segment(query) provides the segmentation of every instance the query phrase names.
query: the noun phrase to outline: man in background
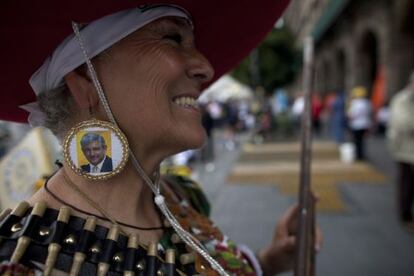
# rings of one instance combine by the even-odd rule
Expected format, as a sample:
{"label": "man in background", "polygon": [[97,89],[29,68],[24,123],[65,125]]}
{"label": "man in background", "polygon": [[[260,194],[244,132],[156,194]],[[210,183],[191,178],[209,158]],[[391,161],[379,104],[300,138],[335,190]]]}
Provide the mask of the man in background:
{"label": "man in background", "polygon": [[371,103],[367,98],[367,88],[359,86],[352,89],[351,96],[352,96],[347,113],[348,121],[350,130],[351,130],[356,150],[356,155],[358,160],[365,160],[365,137],[372,126],[372,107]]}

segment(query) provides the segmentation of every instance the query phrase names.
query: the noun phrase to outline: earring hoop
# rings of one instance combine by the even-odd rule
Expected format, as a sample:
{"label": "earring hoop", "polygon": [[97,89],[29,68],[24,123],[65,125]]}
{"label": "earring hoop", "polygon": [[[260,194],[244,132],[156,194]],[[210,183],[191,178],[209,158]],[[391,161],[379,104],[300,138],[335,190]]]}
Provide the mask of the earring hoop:
{"label": "earring hoop", "polygon": [[70,129],[64,140],[63,149],[64,159],[75,173],[88,179],[95,180],[104,180],[112,177],[120,173],[126,165],[128,158],[128,142],[121,130],[111,123],[94,119],[80,122],[80,123]]}

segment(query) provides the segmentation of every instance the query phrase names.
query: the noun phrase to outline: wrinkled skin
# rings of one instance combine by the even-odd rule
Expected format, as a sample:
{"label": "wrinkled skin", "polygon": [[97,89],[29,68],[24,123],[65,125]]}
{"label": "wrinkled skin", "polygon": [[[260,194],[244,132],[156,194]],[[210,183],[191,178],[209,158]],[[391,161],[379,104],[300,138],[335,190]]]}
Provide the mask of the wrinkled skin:
{"label": "wrinkled skin", "polygon": [[132,147],[138,155],[140,160],[145,159],[150,155],[162,158],[189,148],[196,148],[202,146],[205,140],[205,132],[201,124],[201,114],[198,110],[185,108],[174,103],[173,99],[179,96],[190,96],[197,99],[201,92],[201,85],[211,79],[214,73],[210,64],[205,58],[195,47],[192,30],[185,20],[176,18],[163,18],[148,25],[113,46],[109,52],[105,61],[97,64],[97,70],[106,92],[114,114],[130,141]]}

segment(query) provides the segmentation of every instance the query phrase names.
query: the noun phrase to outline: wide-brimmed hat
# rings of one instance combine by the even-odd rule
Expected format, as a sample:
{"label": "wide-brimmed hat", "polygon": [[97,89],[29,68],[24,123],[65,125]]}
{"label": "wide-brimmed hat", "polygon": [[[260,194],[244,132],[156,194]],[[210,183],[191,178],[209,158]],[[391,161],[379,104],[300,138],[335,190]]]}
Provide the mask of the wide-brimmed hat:
{"label": "wide-brimmed hat", "polygon": [[258,1],[242,0],[226,1],[210,0],[178,0],[150,1],[140,0],[136,1],[128,0],[97,0],[83,1],[77,0],[65,1],[45,0],[39,1],[5,0],[0,2],[0,36],[2,40],[0,44],[0,58],[2,69],[0,76],[0,119],[21,122],[26,122],[28,113],[18,106],[35,101],[36,97],[28,82],[31,75],[37,70],[63,39],[72,32],[71,21],[87,23],[109,14],[122,10],[140,6],[146,4],[165,3],[177,5],[186,9],[194,18],[196,45],[212,64],[215,70],[214,81],[239,63],[265,36],[271,29],[287,5],[290,0],[264,0]]}

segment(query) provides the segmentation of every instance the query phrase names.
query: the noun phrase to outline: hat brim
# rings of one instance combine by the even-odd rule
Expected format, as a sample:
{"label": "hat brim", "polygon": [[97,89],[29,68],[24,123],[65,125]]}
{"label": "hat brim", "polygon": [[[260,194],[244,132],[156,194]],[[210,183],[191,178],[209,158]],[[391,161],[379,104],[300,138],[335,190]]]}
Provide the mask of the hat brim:
{"label": "hat brim", "polygon": [[[2,66],[0,81],[0,119],[19,122],[26,122],[28,113],[20,108],[20,105],[35,101],[36,96],[29,85],[28,81],[31,75],[40,67],[47,56],[51,54],[58,44],[71,33],[71,21],[86,23],[120,10],[137,7],[143,4],[160,3],[155,1],[129,0],[95,0],[87,1],[73,0],[67,1],[45,0],[40,1],[10,0],[0,1],[0,36],[3,40],[0,44],[0,51]],[[190,12],[193,17],[195,26],[195,38],[198,49],[204,54],[214,67],[215,73],[214,81],[239,63],[265,37],[288,4],[289,0],[263,0],[253,3],[249,0],[225,1],[212,0],[206,1],[196,0],[169,0],[160,2],[178,5]]]}

